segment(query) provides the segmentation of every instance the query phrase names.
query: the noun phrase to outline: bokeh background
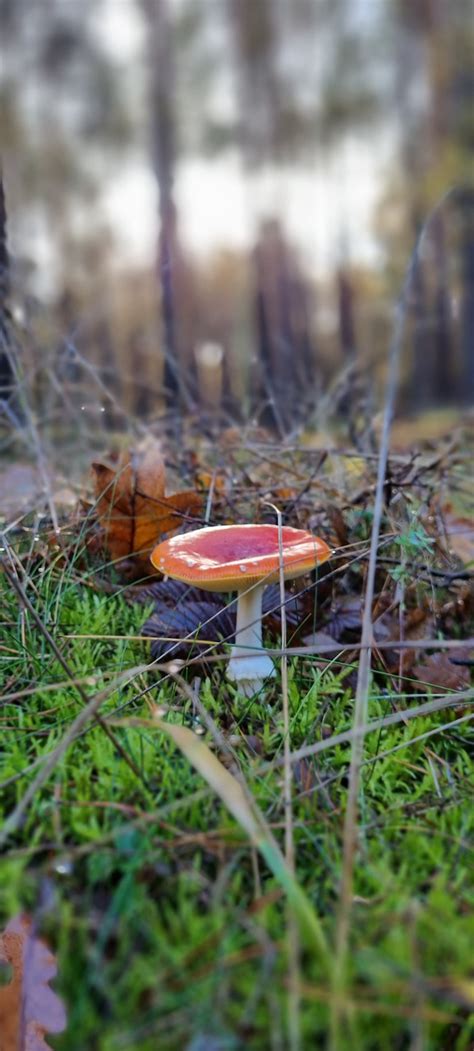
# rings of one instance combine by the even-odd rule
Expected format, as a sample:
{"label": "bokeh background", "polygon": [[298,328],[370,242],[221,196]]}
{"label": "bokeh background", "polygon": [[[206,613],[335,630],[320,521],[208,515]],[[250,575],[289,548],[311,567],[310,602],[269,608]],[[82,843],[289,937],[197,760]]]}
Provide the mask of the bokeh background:
{"label": "bokeh background", "polygon": [[355,444],[370,446],[397,299],[416,238],[435,202],[457,186],[431,220],[411,289],[398,410],[402,415],[466,407],[474,395],[474,188],[472,177],[474,134],[474,21],[470,0],[241,0],[0,0],[2,193],[0,202],[2,323],[1,328],[1,428],[21,428],[25,395],[36,420],[56,438],[65,431],[127,428],[131,419],[151,423],[189,416],[224,424],[251,420],[283,437],[301,426],[318,428],[330,417]]}

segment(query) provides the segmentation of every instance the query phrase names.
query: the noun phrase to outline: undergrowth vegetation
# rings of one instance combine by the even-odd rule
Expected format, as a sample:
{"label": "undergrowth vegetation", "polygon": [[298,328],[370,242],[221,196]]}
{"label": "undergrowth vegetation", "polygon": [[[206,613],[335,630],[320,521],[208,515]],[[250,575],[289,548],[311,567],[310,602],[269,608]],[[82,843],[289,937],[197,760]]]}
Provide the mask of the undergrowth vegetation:
{"label": "undergrowth vegetation", "polygon": [[[282,683],[279,676],[249,700],[225,680],[220,659],[181,666],[167,653],[163,667],[148,666],[148,640],[139,637],[155,603],[148,594],[139,603],[114,570],[84,549],[90,523],[66,527],[67,542],[58,550],[48,544],[48,530],[23,534],[9,552],[45,633],[4,576],[2,583],[1,809],[4,819],[13,813],[31,780],[85,705],[76,683],[90,696],[109,689],[99,711],[112,736],[91,719],[54,766],[2,847],[0,894],[1,920],[25,910],[54,949],[59,967],[55,986],[67,1005],[68,1031],[47,1040],[59,1051],[116,1051],[120,1048],[171,1051],[287,1051],[288,913],[284,889],[221,799],[154,719],[189,728],[245,786],[279,844],[284,836]],[[345,1002],[346,1027],[339,1046],[374,1051],[386,1048],[469,1051],[474,1037],[469,1011],[473,996],[472,832],[473,740],[465,682],[442,681],[447,667],[438,664],[439,683],[421,653],[426,639],[467,639],[473,632],[464,565],[441,558],[438,537],[428,529],[426,492],[397,516],[388,511],[381,548],[374,624],[379,623],[378,643],[396,640],[390,618],[422,609],[425,634],[411,634],[415,618],[405,622],[405,637],[419,638],[420,650],[410,664],[399,665],[399,652],[379,651],[371,679],[368,712],[379,728],[367,732],[364,743]],[[336,565],[320,583],[303,581],[309,599],[304,630],[289,632],[290,647],[306,639],[308,652],[288,657],[288,696],[292,752],[318,744],[319,751],[293,761],[293,826],[296,878],[320,920],[329,946],[334,946],[341,874],[343,816],[346,809],[358,651],[354,641],[360,628],[353,600],[363,592],[370,519],[370,485],[366,502],[344,511],[347,544],[339,544]],[[325,1048],[334,995],[326,964],[308,933],[302,929],[298,1016],[303,1049]],[[404,712],[458,690],[459,702],[407,719]],[[68,672],[50,647],[51,636],[67,662]],[[324,653],[332,639],[340,641],[340,652]],[[137,674],[114,685],[122,672],[135,668]],[[467,672],[468,659],[449,670]],[[400,721],[382,723],[396,713]]]}

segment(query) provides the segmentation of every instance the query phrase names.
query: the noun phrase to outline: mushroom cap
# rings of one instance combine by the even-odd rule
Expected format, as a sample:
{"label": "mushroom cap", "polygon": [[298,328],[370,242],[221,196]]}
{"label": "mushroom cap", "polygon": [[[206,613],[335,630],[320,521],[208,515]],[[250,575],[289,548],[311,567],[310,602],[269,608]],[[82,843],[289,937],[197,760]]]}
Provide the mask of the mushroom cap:
{"label": "mushroom cap", "polygon": [[[193,584],[210,591],[237,591],[246,589],[260,583],[276,583],[280,575],[279,526],[267,524],[209,527],[171,537],[158,545],[152,552],[151,560],[155,568],[170,577]],[[284,526],[282,530],[283,570],[285,579],[293,579],[306,573],[328,559],[332,553],[326,542],[306,531]]]}

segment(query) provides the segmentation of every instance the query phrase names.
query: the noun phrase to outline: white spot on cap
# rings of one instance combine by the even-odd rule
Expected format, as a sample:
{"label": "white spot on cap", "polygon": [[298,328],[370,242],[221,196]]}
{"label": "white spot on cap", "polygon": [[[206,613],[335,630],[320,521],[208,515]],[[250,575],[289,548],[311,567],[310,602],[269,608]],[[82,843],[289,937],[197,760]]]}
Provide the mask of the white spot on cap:
{"label": "white spot on cap", "polygon": [[247,566],[241,564],[239,567],[240,571],[244,573],[247,572]]}

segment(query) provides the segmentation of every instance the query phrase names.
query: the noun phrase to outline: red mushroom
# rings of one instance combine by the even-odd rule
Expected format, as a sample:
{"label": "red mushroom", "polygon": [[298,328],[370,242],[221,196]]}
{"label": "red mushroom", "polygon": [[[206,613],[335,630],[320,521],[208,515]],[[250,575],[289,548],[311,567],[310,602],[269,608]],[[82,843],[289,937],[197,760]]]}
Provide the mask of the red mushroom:
{"label": "red mushroom", "polygon": [[[236,636],[226,675],[238,684],[242,692],[250,696],[258,690],[265,679],[275,674],[274,664],[262,647],[262,595],[264,586],[278,581],[280,572],[279,534],[278,525],[263,524],[210,527],[175,536],[159,544],[153,551],[151,557],[153,565],[165,575],[211,591],[238,591]],[[306,573],[330,557],[331,551],[326,543],[309,532],[288,527],[282,527],[282,554],[284,579],[293,579]]]}

